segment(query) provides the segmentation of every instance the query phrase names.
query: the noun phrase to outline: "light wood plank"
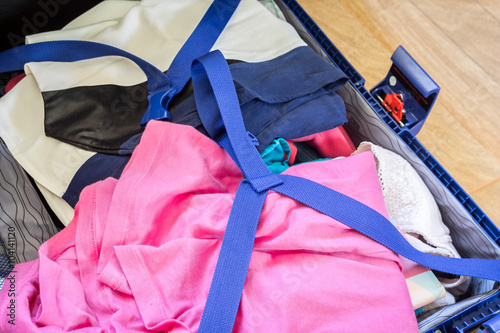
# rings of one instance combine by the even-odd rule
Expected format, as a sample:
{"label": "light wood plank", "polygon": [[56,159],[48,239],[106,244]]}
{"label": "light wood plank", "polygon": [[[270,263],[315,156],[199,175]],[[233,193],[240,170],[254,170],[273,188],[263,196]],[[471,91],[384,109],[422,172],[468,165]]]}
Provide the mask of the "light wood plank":
{"label": "light wood plank", "polygon": [[464,130],[461,123],[457,121],[441,102],[437,101],[436,108],[441,112],[431,112],[419,136],[421,141],[424,145],[440,163],[470,195],[483,186],[492,182],[500,176],[500,165],[481,145],[472,135]]}
{"label": "light wood plank", "polygon": [[479,4],[489,13],[498,20],[500,21],[500,1],[496,0],[476,0],[478,4]]}
{"label": "light wood plank", "polygon": [[442,0],[438,1],[432,0],[409,0],[419,9],[448,37],[497,83],[500,83],[500,22],[488,12],[478,2],[471,0]]}
{"label": "light wood plank", "polygon": [[377,83],[384,77],[391,64],[390,57],[395,48],[394,47],[395,43],[386,37],[384,31],[385,27],[380,27],[371,17],[371,13],[366,11],[361,1],[357,7],[357,2],[350,5],[343,1],[313,0],[299,0],[299,2],[312,17],[319,26],[353,65],[362,75],[366,80],[366,87],[374,86]]}

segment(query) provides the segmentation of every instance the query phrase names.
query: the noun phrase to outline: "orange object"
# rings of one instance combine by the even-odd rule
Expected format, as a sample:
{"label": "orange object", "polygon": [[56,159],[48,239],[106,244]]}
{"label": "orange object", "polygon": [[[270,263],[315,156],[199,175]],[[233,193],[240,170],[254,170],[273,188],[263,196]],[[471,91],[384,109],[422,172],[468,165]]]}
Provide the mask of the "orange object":
{"label": "orange object", "polygon": [[381,103],[381,104],[387,111],[391,113],[393,117],[398,123],[402,124],[403,117],[405,113],[404,107],[404,103],[402,94],[394,93],[392,94],[387,94],[384,99]]}

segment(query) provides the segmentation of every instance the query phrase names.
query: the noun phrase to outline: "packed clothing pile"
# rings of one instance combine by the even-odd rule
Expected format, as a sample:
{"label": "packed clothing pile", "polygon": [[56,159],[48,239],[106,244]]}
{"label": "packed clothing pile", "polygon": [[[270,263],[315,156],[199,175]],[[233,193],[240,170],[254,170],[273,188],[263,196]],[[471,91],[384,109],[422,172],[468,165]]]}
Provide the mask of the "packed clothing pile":
{"label": "packed clothing pile", "polygon": [[[103,332],[150,331],[193,332],[198,330],[235,196],[244,176],[232,157],[213,140],[200,111],[192,79],[169,102],[170,121],[144,119],[149,103],[147,74],[129,58],[111,55],[68,62],[54,61],[28,62],[22,71],[3,78],[0,114],[0,231],[3,286],[0,296],[0,331]],[[345,104],[336,91],[348,82],[346,75],[307,46],[273,1],[242,0],[212,48],[223,53],[232,77],[246,131],[263,161],[273,173],[306,178],[361,202],[388,219],[414,247],[423,252],[446,257],[459,258],[432,194],[412,166],[399,155],[370,142],[354,142],[342,126],[347,123]],[[385,331],[418,332],[415,314],[454,303],[469,287],[470,277],[438,273],[404,258],[356,230],[289,197],[271,190],[263,205],[248,270],[234,326],[234,332],[349,332],[354,321],[359,332],[368,332],[382,326]],[[110,45],[129,52],[167,73],[176,56],[207,11],[212,1],[108,0],[87,11],[60,30],[30,35],[27,44],[64,40],[84,40]],[[11,278],[15,279],[15,298],[10,297]],[[9,316],[12,299],[15,304],[15,317]]]}

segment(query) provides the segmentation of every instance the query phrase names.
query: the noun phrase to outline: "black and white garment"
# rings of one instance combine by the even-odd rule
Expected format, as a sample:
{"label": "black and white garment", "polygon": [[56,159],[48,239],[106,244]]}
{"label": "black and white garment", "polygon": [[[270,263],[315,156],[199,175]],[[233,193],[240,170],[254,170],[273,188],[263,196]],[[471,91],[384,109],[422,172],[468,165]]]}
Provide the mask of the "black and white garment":
{"label": "black and white garment", "polygon": [[[147,105],[146,77],[142,70],[128,59],[110,56],[69,63],[49,62],[26,64],[25,69],[27,76],[11,92],[1,99],[0,132],[11,152],[23,167],[34,179],[49,204],[64,224],[68,224],[73,215],[73,208],[82,187],[100,179],[95,171],[96,166],[106,167],[104,160],[112,159],[113,170],[107,176],[118,176],[126,163],[134,144],[130,145],[131,149],[125,149],[131,137],[138,138],[142,131],[139,123]],[[258,80],[241,84],[239,97],[253,110],[259,109],[259,103],[274,104],[276,112],[272,123],[259,117],[257,131],[262,130],[262,150],[274,138],[271,129],[282,129],[283,122],[301,136],[333,128],[345,122],[345,107],[335,91],[346,82],[345,76],[331,66],[327,71],[315,67],[325,61],[311,52],[304,51],[307,47],[293,28],[286,22],[276,17],[256,0],[242,0],[228,24],[213,47],[220,50],[238,70],[269,69],[269,64],[282,58],[292,59],[305,56],[316,57],[311,62],[311,72],[303,74],[316,77],[314,84],[308,85],[306,80],[292,80],[285,76],[281,81],[293,88],[293,94],[284,96],[265,89],[258,91]],[[105,1],[81,16],[62,30],[27,37],[28,44],[49,40],[85,39],[116,46],[147,60],[165,72],[177,53],[196,26],[212,2],[208,0],[158,1],[154,0],[137,1]],[[194,126],[201,125],[193,111],[193,98],[188,86],[173,103],[184,107],[184,113],[173,111],[173,121],[182,123],[187,122]],[[282,116],[297,115],[297,110],[303,110],[302,118]],[[68,190],[78,171],[79,176],[75,186]],[[322,124],[316,119],[330,119]],[[324,127],[314,128],[314,121]],[[322,115],[315,117],[314,112]]]}

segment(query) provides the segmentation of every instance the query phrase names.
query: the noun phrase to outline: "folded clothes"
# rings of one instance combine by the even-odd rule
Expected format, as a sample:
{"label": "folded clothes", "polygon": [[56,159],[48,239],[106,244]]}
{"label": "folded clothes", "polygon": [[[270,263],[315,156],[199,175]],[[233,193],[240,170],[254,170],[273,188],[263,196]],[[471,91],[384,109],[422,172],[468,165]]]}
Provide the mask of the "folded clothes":
{"label": "folded clothes", "polygon": [[[97,152],[87,150],[92,146],[117,155],[130,153],[134,146],[124,147],[124,143],[131,137],[142,132],[139,123],[146,105],[145,73],[128,59],[111,56],[67,63],[61,62],[30,63],[25,66],[26,77],[0,100],[0,135],[15,158],[37,183],[54,211],[65,224],[69,223],[68,214],[72,209],[61,197],[65,194],[76,173]],[[106,1],[95,8],[83,19],[63,30],[27,37],[28,43],[64,39],[82,39],[104,43],[121,48],[148,61],[163,71],[167,70],[178,51],[194,29],[212,2],[188,0],[179,2],[145,0],[128,4],[124,10],[123,1]],[[250,111],[248,118],[255,124],[253,131],[262,138],[262,149],[276,137],[282,137],[283,131],[299,130],[298,135],[307,135],[297,111],[314,109],[319,101],[335,107],[329,110],[320,107],[318,112],[339,112],[341,100],[334,92],[335,85],[345,83],[345,78],[332,66],[325,67],[326,62],[317,56],[303,73],[312,73],[310,80],[294,79],[289,86],[294,89],[293,94],[283,95],[277,88],[268,92],[256,87],[259,77],[238,78],[239,89],[245,93],[246,106]],[[299,53],[314,58],[295,30],[287,23],[275,17],[257,1],[242,0],[228,24],[213,47],[220,50],[238,72],[245,72],[245,68],[258,69],[260,64],[271,70],[280,56],[293,58]],[[274,103],[280,104],[271,120],[258,113],[258,106],[269,107]],[[345,122],[345,115],[334,115],[328,126],[334,126],[334,122]],[[300,81],[306,81],[312,85],[302,92]],[[173,104],[179,106],[184,99],[182,92]],[[67,195],[76,201],[81,189]],[[89,184],[100,177],[94,177],[89,181],[75,181],[79,184]],[[94,127],[78,127],[90,119]],[[76,147],[82,137],[87,149]],[[119,16],[111,10],[114,5],[119,6]],[[289,72],[279,77],[291,81]],[[57,136],[59,140],[46,136],[46,128],[48,134]],[[102,174],[101,180],[114,173]],[[68,131],[58,136],[57,130]],[[309,99],[309,93],[318,98]],[[318,113],[317,119],[326,118]],[[130,119],[136,120],[131,127]],[[68,119],[64,114],[72,114]],[[113,167],[115,174],[118,167]]]}
{"label": "folded clothes", "polygon": [[[231,208],[239,184],[244,178],[228,154],[214,142],[191,127],[152,120],[147,126],[141,141],[119,180],[109,178],[85,188],[77,206],[74,220],[63,230],[41,247],[39,260],[16,265],[16,310],[15,327],[9,323],[8,306],[12,299],[5,290],[0,293],[0,330],[4,332],[20,331],[28,333],[52,330],[85,332],[122,331],[138,332],[153,331],[195,332],[198,328]],[[390,250],[341,223],[277,192],[270,192],[265,201],[256,234],[254,247],[233,332],[294,332],[299,331],[350,332],[355,322],[357,331],[388,330],[398,332],[418,332],[417,324],[398,256]],[[299,165],[284,171],[290,175],[308,178],[356,199],[387,217],[372,154],[368,152],[347,158]]]}
{"label": "folded clothes", "polygon": [[446,290],[431,270],[425,267],[415,263],[403,257],[400,257],[404,268],[403,272],[405,276],[413,307],[417,310],[446,296]]}
{"label": "folded clothes", "polygon": [[[290,139],[312,133],[321,132],[338,126],[346,121],[343,101],[335,92],[346,80],[345,75],[339,70],[327,63],[307,47],[300,47],[274,59],[264,62],[253,63],[237,62],[229,65],[240,102],[246,129],[254,135],[260,143],[257,149],[261,152],[276,138]],[[97,154],[91,158],[76,172],[63,197],[74,208],[82,188],[96,181],[110,177],[119,177],[128,157],[139,140],[139,134],[121,146],[118,151],[122,156],[116,156]],[[208,135],[201,122],[192,92],[181,94],[182,102],[175,101],[171,121],[175,123],[189,125]],[[73,121],[71,123],[55,121],[58,125],[53,128],[57,133],[90,133],[88,127],[93,121],[77,122],[70,112],[55,112]],[[66,106],[70,103],[89,103],[89,98],[83,99],[73,95],[69,101],[60,100],[55,106]],[[95,115],[95,122],[102,121],[100,115]],[[95,143],[97,139],[93,135],[87,138]],[[117,130],[113,130],[113,135],[120,135]],[[73,109],[81,112],[76,105]]]}
{"label": "folded clothes", "polygon": [[[328,130],[346,122],[344,103],[335,91],[347,82],[347,78],[341,70],[328,63],[308,47],[304,46],[296,48],[271,60],[260,62],[231,61],[229,66],[239,99],[246,129],[253,134],[259,142],[258,149],[261,153],[274,138],[291,139]],[[118,154],[131,153],[130,146],[124,148],[124,144],[133,136],[142,132],[140,121],[148,106],[147,95],[147,82],[131,87],[123,87],[111,84],[95,86],[88,85],[42,92],[45,114],[44,123],[46,135],[86,150],[110,154]],[[193,126],[208,136],[198,114],[191,83],[190,81],[183,91],[173,99],[169,108],[172,122]],[[128,100],[128,104],[119,104],[121,99]]]}
{"label": "folded clothes", "polygon": [[[272,60],[255,63],[238,62],[229,65],[238,96],[246,129],[256,137],[259,143],[258,149],[261,153],[275,138],[292,139],[330,130],[347,122],[343,100],[334,92],[347,82],[347,78],[341,70],[328,63],[308,47],[299,47]],[[172,111],[172,122],[190,125],[206,134],[197,111],[194,96],[190,95]]]}

